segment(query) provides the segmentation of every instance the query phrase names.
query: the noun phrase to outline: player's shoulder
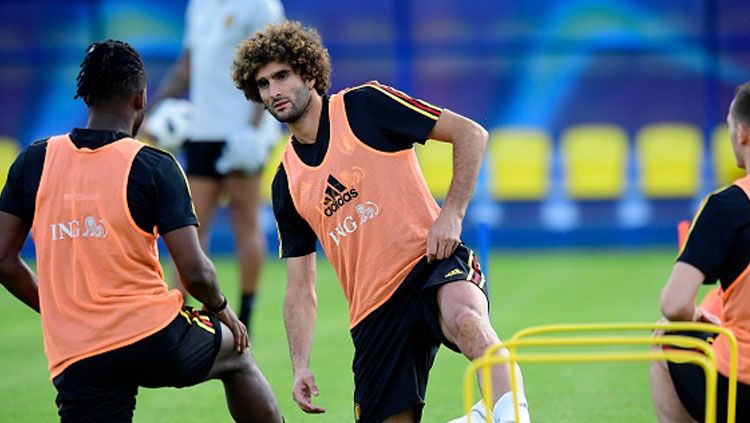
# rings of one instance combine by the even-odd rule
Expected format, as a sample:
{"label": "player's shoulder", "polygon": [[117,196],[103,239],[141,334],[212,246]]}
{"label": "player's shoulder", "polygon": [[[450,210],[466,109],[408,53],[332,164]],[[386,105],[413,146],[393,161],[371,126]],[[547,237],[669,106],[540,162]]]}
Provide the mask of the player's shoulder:
{"label": "player's shoulder", "polygon": [[34,162],[39,161],[43,161],[45,157],[47,147],[50,137],[37,140],[31,143],[23,149],[19,155],[19,159],[23,160],[26,163]]}
{"label": "player's shoulder", "polygon": [[357,86],[347,88],[342,91],[347,108],[357,108],[361,107],[371,109],[380,105],[385,105],[396,102],[400,103],[411,99],[408,95],[389,86],[381,83],[376,80],[372,80]]}
{"label": "player's shoulder", "polygon": [[156,168],[165,165],[170,165],[178,163],[176,159],[170,152],[151,145],[144,145],[138,152],[135,159],[147,167],[155,169]]}
{"label": "player's shoulder", "polygon": [[160,159],[164,159],[175,160],[175,159],[172,153],[165,149],[159,148],[159,147],[147,144],[144,144],[143,148],[138,152],[141,154],[153,157],[157,157]]}
{"label": "player's shoulder", "polygon": [[748,216],[750,219],[750,199],[743,189],[736,185],[732,184],[718,189],[706,196],[699,210],[699,214],[709,215],[723,219],[729,216]]}
{"label": "player's shoulder", "polygon": [[373,98],[390,97],[397,94],[408,97],[406,94],[390,86],[383,84],[376,80],[372,80],[359,85],[347,88],[342,91],[346,99],[353,98]]}
{"label": "player's shoulder", "polygon": [[435,119],[440,115],[442,109],[420,99],[415,98],[389,85],[383,84],[376,80],[372,80],[360,85],[343,90],[345,103],[352,106],[359,105],[367,106],[371,109],[380,110],[388,110],[404,108],[411,109]]}
{"label": "player's shoulder", "polygon": [[275,186],[279,184],[286,184],[287,182],[287,176],[282,162],[279,162],[276,169],[273,180],[272,181],[272,185]]}
{"label": "player's shoulder", "polygon": [[750,200],[744,190],[736,184],[732,184],[720,188],[709,194],[707,201],[721,206],[730,207],[738,205],[745,205],[750,208]]}

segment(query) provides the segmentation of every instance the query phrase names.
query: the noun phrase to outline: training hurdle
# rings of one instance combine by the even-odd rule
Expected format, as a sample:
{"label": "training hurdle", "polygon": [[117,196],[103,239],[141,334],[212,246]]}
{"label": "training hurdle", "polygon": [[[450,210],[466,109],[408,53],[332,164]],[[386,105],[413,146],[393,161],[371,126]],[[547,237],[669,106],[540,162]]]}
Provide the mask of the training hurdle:
{"label": "training hurdle", "polygon": [[[487,422],[491,422],[492,395],[491,390],[491,369],[492,365],[507,364],[514,368],[516,363],[544,363],[623,362],[665,360],[682,363],[692,363],[700,366],[706,375],[706,423],[715,422],[717,373],[715,356],[709,344],[701,339],[681,335],[639,336],[609,336],[541,337],[541,335],[560,334],[574,334],[590,332],[616,332],[663,330],[667,332],[682,331],[708,332],[726,336],[730,346],[730,370],[729,379],[727,422],[735,422],[736,384],[738,357],[737,342],[732,332],[725,328],[706,323],[688,322],[656,322],[658,323],[572,324],[544,325],[520,330],[508,341],[489,348],[483,356],[471,362],[466,370],[464,380],[464,408],[468,415],[473,403],[473,382],[475,373],[479,373],[484,387],[482,398],[487,409]],[[519,353],[516,349],[526,347],[578,347],[583,346],[596,347],[633,346],[637,345],[670,345],[682,348],[689,348],[701,351],[671,350],[624,351],[606,352],[571,352]],[[510,379],[515,415],[518,420],[516,371],[510,371]],[[503,347],[509,352],[503,356],[496,353]]]}

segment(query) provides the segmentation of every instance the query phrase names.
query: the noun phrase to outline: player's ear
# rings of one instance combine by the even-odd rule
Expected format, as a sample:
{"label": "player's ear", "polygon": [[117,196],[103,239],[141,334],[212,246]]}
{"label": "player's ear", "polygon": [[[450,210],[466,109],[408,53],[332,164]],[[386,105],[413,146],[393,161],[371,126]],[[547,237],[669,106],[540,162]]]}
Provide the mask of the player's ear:
{"label": "player's ear", "polygon": [[313,90],[316,84],[316,80],[314,79],[310,79],[312,80],[307,81],[306,85],[307,85],[308,90]]}
{"label": "player's ear", "polygon": [[132,103],[135,110],[138,111],[145,109],[146,105],[147,99],[146,89],[144,88],[143,90],[133,96],[133,98]]}
{"label": "player's ear", "polygon": [[737,124],[737,140],[740,145],[747,145],[750,141],[750,129],[747,124],[741,122]]}

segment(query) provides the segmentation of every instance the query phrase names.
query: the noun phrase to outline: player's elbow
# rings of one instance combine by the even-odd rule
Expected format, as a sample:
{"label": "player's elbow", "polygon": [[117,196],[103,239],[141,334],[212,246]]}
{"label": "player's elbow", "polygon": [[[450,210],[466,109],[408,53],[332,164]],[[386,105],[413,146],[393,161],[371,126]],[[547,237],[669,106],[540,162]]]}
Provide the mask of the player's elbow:
{"label": "player's elbow", "polygon": [[692,311],[693,309],[692,304],[685,303],[675,300],[667,295],[663,295],[660,301],[660,307],[663,316],[670,321],[692,321]]}
{"label": "player's elbow", "polygon": [[489,134],[487,130],[476,122],[472,122],[472,126],[470,132],[471,138],[479,149],[484,152],[488,143],[489,138]]}
{"label": "player's elbow", "polygon": [[189,292],[202,291],[209,288],[216,283],[216,274],[215,270],[211,264],[209,262],[205,263],[201,263],[184,270],[180,274],[182,280]]}

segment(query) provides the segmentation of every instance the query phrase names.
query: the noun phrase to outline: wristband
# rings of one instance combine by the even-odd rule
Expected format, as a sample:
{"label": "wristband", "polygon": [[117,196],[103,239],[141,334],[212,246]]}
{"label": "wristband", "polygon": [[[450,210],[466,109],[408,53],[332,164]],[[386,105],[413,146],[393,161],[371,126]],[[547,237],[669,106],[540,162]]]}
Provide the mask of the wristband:
{"label": "wristband", "polygon": [[206,305],[205,306],[207,310],[215,314],[217,314],[221,312],[225,309],[226,309],[228,302],[226,297],[222,295],[223,299],[223,301],[219,306],[213,307]]}

